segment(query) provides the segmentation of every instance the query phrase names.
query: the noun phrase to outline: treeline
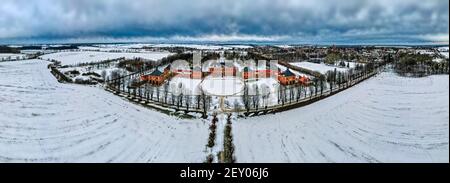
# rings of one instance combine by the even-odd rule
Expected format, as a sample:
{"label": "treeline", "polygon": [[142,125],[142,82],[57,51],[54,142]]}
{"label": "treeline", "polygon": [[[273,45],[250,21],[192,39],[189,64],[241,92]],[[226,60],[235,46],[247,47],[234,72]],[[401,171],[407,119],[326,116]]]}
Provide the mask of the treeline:
{"label": "treeline", "polygon": [[20,49],[18,48],[14,48],[6,46],[0,46],[0,53],[20,53]]}
{"label": "treeline", "polygon": [[432,55],[423,54],[401,53],[400,55],[394,64],[394,68],[397,73],[401,75],[407,76],[420,77],[426,76],[434,74],[449,74],[449,59],[434,60]]}
{"label": "treeline", "polygon": [[110,64],[113,62],[122,61],[120,60],[125,60],[125,57],[120,57],[122,58],[112,59],[108,59],[103,61],[95,62],[87,62],[79,63],[74,65],[70,65],[70,67],[76,67],[93,66],[95,68],[99,69],[102,68],[110,67]]}
{"label": "treeline", "polygon": [[63,45],[65,46],[60,46],[48,47],[45,49],[50,50],[74,50],[78,49],[78,46],[74,45]]}
{"label": "treeline", "polygon": [[276,53],[272,54],[272,57],[276,60],[288,60],[296,62],[300,61],[309,60],[308,54],[307,56],[306,53],[302,52],[295,51],[295,52],[287,52]]}
{"label": "treeline", "polygon": [[178,54],[170,55],[170,56],[162,58],[160,61],[152,63],[152,66],[165,65],[169,64],[177,60],[184,60],[190,63],[192,63],[193,57],[193,53],[180,53]]}

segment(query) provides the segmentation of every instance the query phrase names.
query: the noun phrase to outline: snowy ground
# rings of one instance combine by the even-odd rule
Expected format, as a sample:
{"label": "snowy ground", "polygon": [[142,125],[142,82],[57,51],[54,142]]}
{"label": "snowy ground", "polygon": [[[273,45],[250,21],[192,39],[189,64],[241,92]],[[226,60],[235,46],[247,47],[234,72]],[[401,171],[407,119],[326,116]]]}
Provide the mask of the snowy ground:
{"label": "snowy ground", "polygon": [[208,126],[203,120],[192,120],[178,119],[131,103],[105,91],[100,88],[58,83],[46,67],[48,62],[37,60],[32,61],[12,62],[0,63],[0,117],[0,162],[203,162],[206,156],[205,147],[208,136]]}
{"label": "snowy ground", "polygon": [[241,78],[228,76],[228,77],[219,78],[213,77],[208,77],[204,79],[201,85],[202,90],[207,94],[218,96],[228,96],[235,95],[241,93],[244,87],[244,82],[240,79]]}
{"label": "snowy ground", "polygon": [[311,70],[320,72],[320,73],[324,74],[328,71],[331,71],[335,69],[338,71],[342,72],[346,72],[347,70],[347,68],[336,67],[334,66],[329,66],[324,64],[320,64],[309,62],[295,62],[289,64],[300,67]]}
{"label": "snowy ground", "polygon": [[449,163],[449,75],[432,76],[424,78],[406,78],[397,76],[392,73],[383,73],[373,78],[368,80],[336,95],[304,107],[276,114],[238,120],[233,123],[233,132],[235,148],[235,153],[238,162],[445,162]]}
{"label": "snowy ground", "polygon": [[202,80],[200,79],[195,79],[179,77],[175,77],[171,79],[170,84],[170,91],[174,93],[182,93],[185,95],[199,95],[201,94],[201,90],[200,85]]}
{"label": "snowy ground", "polygon": [[75,52],[60,52],[52,54],[41,56],[41,58],[45,60],[52,59],[59,61],[61,61],[63,65],[71,65],[80,63],[93,62],[98,62],[110,59],[114,59],[122,57],[129,58],[140,58],[152,60],[157,60],[161,59],[170,55],[170,52],[153,52],[133,53],[122,52],[124,53],[107,52],[83,51],[77,51]]}

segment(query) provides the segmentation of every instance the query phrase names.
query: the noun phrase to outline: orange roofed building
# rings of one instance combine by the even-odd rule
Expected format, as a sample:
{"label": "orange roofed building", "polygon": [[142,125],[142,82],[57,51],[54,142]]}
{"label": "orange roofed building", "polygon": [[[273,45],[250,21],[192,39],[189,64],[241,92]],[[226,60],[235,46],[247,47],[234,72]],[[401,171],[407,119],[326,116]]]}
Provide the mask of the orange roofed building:
{"label": "orange roofed building", "polygon": [[169,77],[170,73],[170,66],[169,66],[164,69],[164,72],[161,72],[158,68],[156,69],[151,73],[150,74],[141,76],[141,80],[144,81],[145,81],[153,85],[162,85],[167,78]]}
{"label": "orange roofed building", "polygon": [[308,77],[304,76],[299,76],[298,81],[298,83],[304,86],[308,86],[310,83],[310,79]]}
{"label": "orange roofed building", "polygon": [[278,75],[278,79],[280,83],[280,84],[285,85],[291,85],[296,83],[296,75],[289,70],[290,69],[286,69],[285,71]]}

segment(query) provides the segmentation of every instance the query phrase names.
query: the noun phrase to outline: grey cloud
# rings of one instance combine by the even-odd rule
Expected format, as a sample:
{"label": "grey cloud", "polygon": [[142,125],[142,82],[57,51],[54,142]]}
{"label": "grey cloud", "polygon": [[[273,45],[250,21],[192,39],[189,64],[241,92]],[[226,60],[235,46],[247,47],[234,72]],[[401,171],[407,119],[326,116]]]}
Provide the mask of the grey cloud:
{"label": "grey cloud", "polygon": [[367,37],[378,37],[387,38],[392,37],[419,38],[424,35],[449,34],[449,19],[448,0],[382,0],[378,1],[360,0],[348,0],[344,1],[334,0],[281,0],[277,1],[261,0],[221,0],[217,1],[199,0],[51,0],[3,0],[0,6],[0,39],[43,38],[51,39],[57,38],[104,37],[120,38],[131,37],[197,37],[216,35],[247,35],[267,37],[273,36],[292,37],[299,39],[331,39],[337,37],[353,39],[363,39]]}

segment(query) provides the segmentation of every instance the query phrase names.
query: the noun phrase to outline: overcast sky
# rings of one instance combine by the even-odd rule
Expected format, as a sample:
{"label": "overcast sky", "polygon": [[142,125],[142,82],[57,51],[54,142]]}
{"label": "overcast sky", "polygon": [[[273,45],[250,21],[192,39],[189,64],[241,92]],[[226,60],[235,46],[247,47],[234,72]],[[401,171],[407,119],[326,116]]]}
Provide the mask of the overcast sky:
{"label": "overcast sky", "polygon": [[112,41],[246,41],[292,41],[305,42],[325,41],[364,42],[378,41],[395,42],[422,41],[426,42],[435,41],[449,42],[449,0],[314,0],[178,0],[2,0],[0,4],[0,43],[15,40],[50,40],[93,41],[103,40]]}

